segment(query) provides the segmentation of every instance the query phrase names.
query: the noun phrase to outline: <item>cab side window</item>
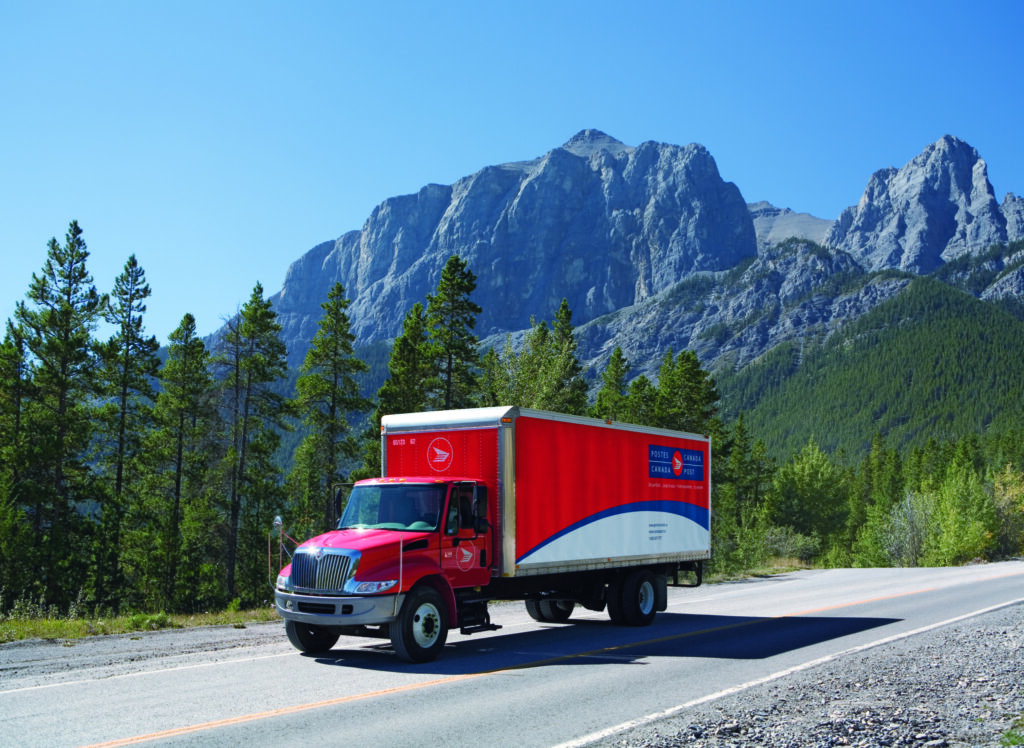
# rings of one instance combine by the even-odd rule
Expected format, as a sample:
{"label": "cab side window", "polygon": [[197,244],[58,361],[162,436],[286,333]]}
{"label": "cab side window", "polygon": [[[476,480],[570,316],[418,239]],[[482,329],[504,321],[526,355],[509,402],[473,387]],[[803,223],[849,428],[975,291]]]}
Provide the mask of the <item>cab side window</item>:
{"label": "cab side window", "polygon": [[445,524],[445,533],[449,535],[453,535],[457,534],[459,527],[459,503],[457,495],[453,493],[450,498],[446,515]]}
{"label": "cab side window", "polygon": [[449,501],[445,524],[445,533],[451,535],[457,534],[462,529],[474,530],[475,526],[474,517],[472,512],[473,492],[473,485],[461,485],[453,489]]}
{"label": "cab side window", "polygon": [[472,530],[474,527],[474,519],[472,513],[472,494],[467,492],[460,492],[459,499],[459,528]]}

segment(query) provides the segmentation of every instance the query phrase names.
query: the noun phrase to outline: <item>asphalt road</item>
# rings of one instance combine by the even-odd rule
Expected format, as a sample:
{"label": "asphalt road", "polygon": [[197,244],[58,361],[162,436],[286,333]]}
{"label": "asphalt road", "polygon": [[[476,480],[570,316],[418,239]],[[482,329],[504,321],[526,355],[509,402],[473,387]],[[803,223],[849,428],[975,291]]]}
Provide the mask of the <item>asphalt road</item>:
{"label": "asphalt road", "polygon": [[0,745],[266,745],[300,741],[324,745],[373,746],[485,745],[526,747],[585,745],[738,692],[857,654],[862,655],[993,609],[1024,604],[1024,560],[950,569],[881,569],[808,571],[761,579],[670,591],[669,607],[650,627],[634,629],[612,626],[606,615],[578,609],[568,624],[538,624],[527,616],[521,603],[492,605],[492,618],[503,630],[464,638],[453,632],[442,658],[422,666],[400,662],[383,641],[343,637],[328,656],[305,656],[290,648],[281,625],[169,631],[68,642],[21,642],[0,646]]}

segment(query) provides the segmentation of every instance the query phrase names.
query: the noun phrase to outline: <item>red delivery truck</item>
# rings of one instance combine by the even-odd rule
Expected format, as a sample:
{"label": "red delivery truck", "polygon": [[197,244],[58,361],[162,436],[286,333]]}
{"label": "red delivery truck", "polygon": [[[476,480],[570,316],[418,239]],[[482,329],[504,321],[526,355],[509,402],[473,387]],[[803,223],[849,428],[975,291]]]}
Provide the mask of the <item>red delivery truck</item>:
{"label": "red delivery truck", "polygon": [[531,617],[548,623],[568,620],[577,604],[594,611],[606,610],[615,624],[647,626],[667,604],[667,585],[695,586],[701,583],[704,561],[710,558],[710,440],[705,436],[514,407],[498,407],[384,416],[381,429],[383,477],[359,481],[352,488],[336,528],[299,545],[276,579],[275,600],[292,645],[305,652],[328,651],[342,634],[390,638],[397,655],[410,662],[426,662],[439,655],[451,627],[469,633],[501,628],[490,622],[489,600],[524,600]]}

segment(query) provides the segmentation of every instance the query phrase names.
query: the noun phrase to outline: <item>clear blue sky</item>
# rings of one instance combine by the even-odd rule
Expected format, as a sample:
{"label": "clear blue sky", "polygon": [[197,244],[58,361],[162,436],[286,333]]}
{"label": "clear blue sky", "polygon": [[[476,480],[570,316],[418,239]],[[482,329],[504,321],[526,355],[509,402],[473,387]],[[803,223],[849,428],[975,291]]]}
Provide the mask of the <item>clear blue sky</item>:
{"label": "clear blue sky", "polygon": [[8,318],[44,261],[47,241],[78,219],[91,252],[90,268],[100,291],[109,291],[130,253],[135,253],[153,288],[146,329],[163,341],[189,311],[204,335],[213,331],[262,283],[268,295],[280,289],[288,264],[316,244],[361,226],[376,203],[431,183],[450,183],[489,164],[537,157],[591,126],[634,146],[644,141],[704,144],[749,203],[760,200],[830,219],[858,200],[873,170],[902,165],[947,132],[968,141],[986,159],[997,196],[1024,191],[1021,62],[1024,2],[1002,2],[627,2],[426,2],[55,2],[5,0],[0,11],[0,321]]}

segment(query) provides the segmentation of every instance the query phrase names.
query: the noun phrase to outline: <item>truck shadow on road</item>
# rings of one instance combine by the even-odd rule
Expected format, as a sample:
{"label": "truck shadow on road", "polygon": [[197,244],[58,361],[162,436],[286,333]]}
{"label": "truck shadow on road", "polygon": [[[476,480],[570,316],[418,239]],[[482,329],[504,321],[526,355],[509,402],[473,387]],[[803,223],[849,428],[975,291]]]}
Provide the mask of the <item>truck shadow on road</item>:
{"label": "truck shadow on road", "polygon": [[444,675],[459,675],[563,664],[641,664],[649,657],[676,657],[750,660],[766,658],[895,623],[901,620],[892,618],[816,616],[758,617],[661,613],[652,626],[641,628],[623,628],[606,621],[584,619],[564,624],[554,624],[523,632],[460,639],[449,643],[437,661],[412,666],[397,659],[387,643],[344,638],[330,653],[315,656],[318,663],[391,672],[414,672]]}

